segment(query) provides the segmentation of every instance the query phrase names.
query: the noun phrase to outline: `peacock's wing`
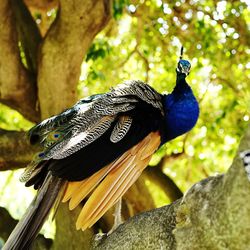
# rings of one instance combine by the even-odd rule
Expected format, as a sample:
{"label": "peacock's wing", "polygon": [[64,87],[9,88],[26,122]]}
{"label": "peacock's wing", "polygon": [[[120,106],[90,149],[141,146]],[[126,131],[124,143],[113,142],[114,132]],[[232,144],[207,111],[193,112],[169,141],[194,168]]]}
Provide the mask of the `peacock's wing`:
{"label": "peacock's wing", "polygon": [[151,159],[152,154],[156,151],[160,144],[160,137],[159,132],[152,132],[140,142],[127,151],[114,161],[107,166],[103,168],[89,178],[79,182],[69,182],[66,192],[63,199],[64,202],[69,201],[69,206],[70,210],[74,209],[87,195],[91,194],[81,211],[76,222],[76,228],[84,230],[90,227],[103,216],[105,212],[115,204],[138,178]]}
{"label": "peacock's wing", "polygon": [[34,156],[32,161],[26,168],[20,179],[22,182],[26,182],[33,176],[40,172],[41,168],[43,168],[45,164],[44,163],[46,153],[50,151],[53,147],[59,144],[64,140],[72,136],[72,119],[75,119],[78,114],[84,110],[88,110],[90,108],[90,104],[96,100],[100,95],[94,95],[83,99],[78,102],[72,107],[55,116],[49,117],[51,118],[46,119],[29,130],[28,135],[31,145],[38,144],[44,149]]}
{"label": "peacock's wing", "polygon": [[147,85],[141,82],[132,81],[121,85],[106,94],[100,95],[91,100],[89,103],[84,102],[80,102],[76,107],[78,111],[74,118],[71,118],[69,122],[62,129],[58,128],[57,130],[62,130],[63,134],[63,139],[54,143],[48,147],[44,153],[43,159],[62,159],[76,152],[90,144],[101,136],[115,123],[115,125],[112,133],[110,139],[113,143],[116,143],[125,137],[132,123],[132,118],[125,114],[136,108],[138,102],[144,102],[158,109],[162,109],[161,96]]}
{"label": "peacock's wing", "polygon": [[28,181],[38,175],[43,168],[46,161],[50,161],[49,168],[56,175],[71,180],[82,180],[86,175],[79,173],[79,160],[86,162],[88,158],[93,158],[93,151],[98,151],[105,147],[108,152],[97,159],[101,164],[96,164],[95,159],[89,162],[86,168],[89,175],[93,174],[119,156],[140,141],[152,131],[158,130],[152,120],[149,115],[155,111],[162,117],[163,112],[161,95],[159,94],[149,86],[139,81],[130,81],[120,85],[105,94],[93,96],[89,98],[82,99],[71,108],[58,115],[44,121],[31,129],[29,134],[31,142],[36,143],[40,143],[44,149],[36,158],[28,169],[27,168],[22,177],[22,181]]}
{"label": "peacock's wing", "polygon": [[141,81],[131,81],[121,85],[107,93],[81,100],[74,106],[59,115],[46,120],[35,127],[30,132],[30,138],[32,142],[39,143],[43,146],[44,150],[39,156],[39,161],[26,171],[23,178],[28,186],[33,185],[38,188],[47,171],[51,171],[53,175],[68,180],[68,186],[63,201],[69,201],[70,210],[74,208],[87,196],[91,194],[77,220],[77,228],[84,229],[93,225],[127,190],[136,180],[147,165],[152,155],[157,149],[161,142],[161,129],[163,117],[162,96]]}

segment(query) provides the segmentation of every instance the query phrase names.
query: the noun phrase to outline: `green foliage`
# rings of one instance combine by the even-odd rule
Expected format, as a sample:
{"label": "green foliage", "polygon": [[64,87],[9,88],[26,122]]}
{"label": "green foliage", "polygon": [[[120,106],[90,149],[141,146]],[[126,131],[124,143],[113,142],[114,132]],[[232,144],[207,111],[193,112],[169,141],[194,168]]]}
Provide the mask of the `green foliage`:
{"label": "green foliage", "polygon": [[90,61],[88,60],[92,60],[94,61],[98,59],[98,58],[102,59],[106,57],[110,52],[111,49],[107,41],[105,41],[101,39],[96,39],[96,40],[92,45],[88,51],[86,58],[86,62]]}
{"label": "green foliage", "polygon": [[2,104],[0,104],[0,128],[8,130],[16,130],[20,131],[23,130],[27,130],[33,126],[34,124],[29,121],[27,121],[21,114],[16,111]]}
{"label": "green foliage", "polygon": [[113,3],[113,17],[117,20],[122,17],[123,12],[124,8],[128,4],[128,0],[114,0]]}

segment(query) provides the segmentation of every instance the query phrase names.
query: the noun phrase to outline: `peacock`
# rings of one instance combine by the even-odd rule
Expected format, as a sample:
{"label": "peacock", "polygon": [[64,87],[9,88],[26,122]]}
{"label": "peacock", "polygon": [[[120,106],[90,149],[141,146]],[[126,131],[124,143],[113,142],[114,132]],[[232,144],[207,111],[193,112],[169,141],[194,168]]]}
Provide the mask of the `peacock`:
{"label": "peacock", "polygon": [[58,206],[60,202],[68,202],[70,211],[78,206],[83,200],[87,199],[76,221],[76,228],[84,230],[95,224],[109,208],[116,204],[126,191],[138,178],[149,162],[152,156],[160,146],[192,129],[196,123],[199,115],[199,106],[190,86],[185,82],[191,67],[190,62],[182,59],[182,52],[176,70],[176,85],[170,94],[160,94],[147,84],[138,80],[126,81],[106,93],[94,95],[80,100],[72,107],[55,116],[47,119],[32,128],[28,133],[30,144],[39,144],[42,149],[25,170],[20,179],[28,186],[33,186],[38,192],[24,216],[19,222],[7,241],[3,249],[28,249],[38,234],[51,209]]}

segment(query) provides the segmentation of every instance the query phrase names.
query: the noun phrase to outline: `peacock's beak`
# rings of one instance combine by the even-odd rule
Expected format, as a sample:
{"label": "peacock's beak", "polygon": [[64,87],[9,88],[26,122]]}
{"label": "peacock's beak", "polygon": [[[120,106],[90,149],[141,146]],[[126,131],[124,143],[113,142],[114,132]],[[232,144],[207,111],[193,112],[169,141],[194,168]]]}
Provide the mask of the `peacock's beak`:
{"label": "peacock's beak", "polygon": [[183,69],[183,70],[182,74],[183,72],[186,76],[189,75],[190,69]]}

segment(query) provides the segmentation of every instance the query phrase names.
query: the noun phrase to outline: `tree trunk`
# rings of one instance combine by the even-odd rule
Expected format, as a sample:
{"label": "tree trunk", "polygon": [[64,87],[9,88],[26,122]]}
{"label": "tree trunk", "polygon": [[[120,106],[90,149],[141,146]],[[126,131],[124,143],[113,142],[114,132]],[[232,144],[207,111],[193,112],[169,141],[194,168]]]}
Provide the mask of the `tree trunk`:
{"label": "tree trunk", "polygon": [[96,1],[88,0],[85,1],[79,0],[70,1],[66,0],[61,0],[60,5],[59,12],[55,21],[50,28],[41,46],[41,51],[39,55],[38,72],[38,90],[39,100],[42,117],[43,119],[60,112],[64,109],[73,105],[77,100],[77,95],[76,88],[78,83],[82,61],[96,34],[104,28],[111,16],[111,0],[100,0]]}

